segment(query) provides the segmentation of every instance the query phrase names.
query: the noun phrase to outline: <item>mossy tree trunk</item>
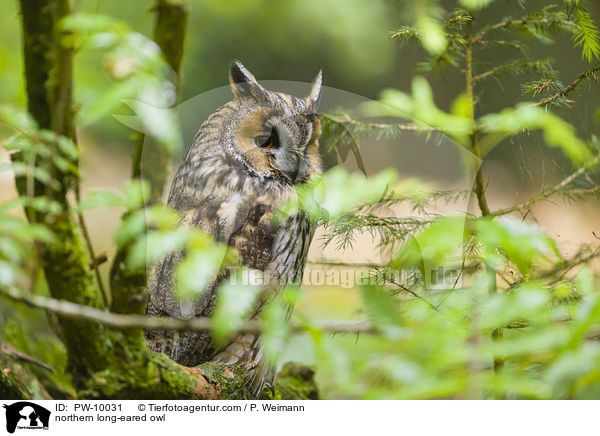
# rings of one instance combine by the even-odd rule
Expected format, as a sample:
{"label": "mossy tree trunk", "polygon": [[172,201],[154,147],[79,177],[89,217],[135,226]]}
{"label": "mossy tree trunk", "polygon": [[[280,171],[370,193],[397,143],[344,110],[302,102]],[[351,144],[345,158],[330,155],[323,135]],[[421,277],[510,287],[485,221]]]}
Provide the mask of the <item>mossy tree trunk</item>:
{"label": "mossy tree trunk", "polygon": [[[166,357],[148,350],[141,334],[111,330],[98,323],[59,317],[61,335],[66,347],[74,385],[82,397],[94,398],[123,398],[132,397],[175,398],[201,398],[206,395],[214,395],[203,385],[208,385],[205,379],[181,367]],[[23,31],[26,88],[28,99],[28,109],[40,127],[75,140],[71,99],[72,75],[72,57],[69,49],[61,44],[59,21],[70,12],[69,0],[21,0]],[[81,228],[66,194],[78,182],[69,174],[64,174],[52,167],[52,173],[63,188],[57,191],[42,185],[36,186],[35,196],[44,195],[60,203],[63,210],[59,215],[29,214],[30,219],[48,227],[56,236],[55,242],[40,247],[41,261],[50,294],[54,298],[94,307],[103,307],[98,286],[89,268],[90,260],[86,245],[81,235]],[[17,188],[21,196],[28,195],[25,180],[17,180]],[[47,147],[55,147],[48,142]]]}

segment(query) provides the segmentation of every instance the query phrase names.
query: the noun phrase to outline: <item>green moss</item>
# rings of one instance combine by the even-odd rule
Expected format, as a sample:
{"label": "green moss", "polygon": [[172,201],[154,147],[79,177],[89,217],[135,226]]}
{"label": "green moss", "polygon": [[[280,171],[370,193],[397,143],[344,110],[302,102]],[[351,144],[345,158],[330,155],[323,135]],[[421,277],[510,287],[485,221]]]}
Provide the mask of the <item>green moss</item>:
{"label": "green moss", "polygon": [[287,400],[310,399],[314,400],[319,399],[319,391],[315,381],[315,367],[303,365],[291,362],[287,362],[284,366],[281,371],[277,376],[275,384],[276,395],[275,400],[280,395],[281,399]]}
{"label": "green moss", "polygon": [[235,366],[218,363],[206,362],[198,366],[203,372],[210,382],[214,384],[220,388],[222,399],[250,399],[251,396],[247,389],[245,382],[247,375],[245,368],[241,366]]}
{"label": "green moss", "polygon": [[0,319],[4,319],[4,324],[0,323],[0,341],[8,344],[17,350],[33,357],[53,367],[57,371],[51,372],[33,364],[25,364],[40,381],[53,398],[60,399],[71,398],[74,392],[70,378],[66,372],[67,358],[64,346],[55,335],[50,327],[45,312],[28,308],[8,302],[4,302],[0,307]]}
{"label": "green moss", "polygon": [[7,399],[51,399],[51,397],[33,373],[24,365],[14,358],[5,354],[0,353],[0,398]]}

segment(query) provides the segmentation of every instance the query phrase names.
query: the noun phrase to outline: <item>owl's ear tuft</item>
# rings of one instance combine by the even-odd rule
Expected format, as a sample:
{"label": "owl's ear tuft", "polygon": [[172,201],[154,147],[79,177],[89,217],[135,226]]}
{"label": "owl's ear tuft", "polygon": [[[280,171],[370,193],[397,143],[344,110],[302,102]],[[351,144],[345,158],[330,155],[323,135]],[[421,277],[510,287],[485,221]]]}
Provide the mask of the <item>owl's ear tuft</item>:
{"label": "owl's ear tuft", "polygon": [[241,62],[234,60],[230,66],[229,79],[232,91],[235,97],[252,97],[259,98],[265,94],[266,90],[257,82],[255,77],[245,68]]}
{"label": "owl's ear tuft", "polygon": [[322,70],[320,70],[314,80],[313,83],[310,94],[307,98],[307,105],[310,110],[316,113],[317,108],[321,99],[322,91]]}

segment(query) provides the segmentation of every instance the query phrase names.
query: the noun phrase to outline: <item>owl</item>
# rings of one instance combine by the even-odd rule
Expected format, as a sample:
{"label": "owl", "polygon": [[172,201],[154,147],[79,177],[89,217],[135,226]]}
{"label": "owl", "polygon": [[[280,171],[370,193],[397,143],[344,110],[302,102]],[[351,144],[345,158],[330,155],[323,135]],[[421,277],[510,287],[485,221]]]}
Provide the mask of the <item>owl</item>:
{"label": "owl", "polygon": [[[302,210],[276,224],[272,217],[277,208],[293,198],[296,187],[319,175],[321,171],[318,142],[321,131],[319,119],[316,113],[321,94],[321,71],[317,76],[307,98],[301,98],[265,89],[240,62],[234,61],[230,67],[229,79],[234,98],[215,112],[202,124],[173,179],[168,201],[169,206],[180,213],[182,226],[195,226],[210,234],[217,241],[232,247],[245,267],[261,271],[270,279],[266,293],[275,295],[284,285],[301,281],[315,225]],[[239,334],[224,346],[216,346],[209,331],[174,331],[156,330],[146,332],[146,339],[151,349],[164,353],[182,365],[193,366],[207,361],[246,366],[248,374],[248,386],[255,396],[259,396],[265,384],[272,386],[275,370],[263,359],[259,334]],[[230,269],[223,267],[213,282],[192,302],[179,301],[173,294],[174,270],[183,257],[183,253],[173,253],[154,266],[149,275],[149,301],[147,307],[147,316],[169,316],[183,319],[212,316],[218,287],[230,274]],[[260,313],[261,303],[257,303],[252,318]]]}

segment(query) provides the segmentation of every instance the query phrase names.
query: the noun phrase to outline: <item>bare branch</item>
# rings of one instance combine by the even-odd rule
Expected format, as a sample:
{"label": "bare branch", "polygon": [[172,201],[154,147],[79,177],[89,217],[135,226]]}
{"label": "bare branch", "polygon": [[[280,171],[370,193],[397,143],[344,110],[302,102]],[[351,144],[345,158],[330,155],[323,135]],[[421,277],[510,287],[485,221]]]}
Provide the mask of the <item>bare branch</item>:
{"label": "bare branch", "polygon": [[[27,294],[22,293],[12,288],[0,288],[0,295],[33,308],[45,309],[66,318],[91,321],[119,329],[140,328],[150,330],[157,329],[180,330],[210,330],[213,326],[212,319],[205,317],[186,320],[166,317],[149,317],[137,314],[119,314],[105,311],[67,301]],[[296,332],[305,331],[307,327],[315,328],[332,333],[376,333],[376,329],[368,321],[324,321],[308,324],[293,322],[290,329]],[[239,332],[261,332],[260,320],[246,320],[240,329]]]}
{"label": "bare branch", "polygon": [[51,372],[56,372],[56,370],[51,366],[25,353],[19,351],[7,343],[0,343],[0,352],[19,359],[20,360],[32,363],[45,369]]}

